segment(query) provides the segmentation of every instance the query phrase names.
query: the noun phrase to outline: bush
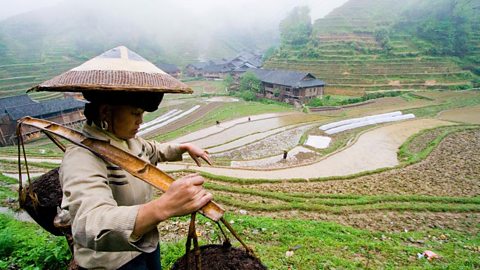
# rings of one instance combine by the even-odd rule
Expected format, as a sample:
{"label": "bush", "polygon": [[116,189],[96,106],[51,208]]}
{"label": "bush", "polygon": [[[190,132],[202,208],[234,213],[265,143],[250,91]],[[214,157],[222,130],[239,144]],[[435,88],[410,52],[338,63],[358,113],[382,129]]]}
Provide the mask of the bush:
{"label": "bush", "polygon": [[319,98],[312,98],[308,103],[307,105],[311,107],[319,107],[324,105],[323,102],[323,100]]}
{"label": "bush", "polygon": [[240,98],[246,101],[253,101],[257,99],[256,94],[252,91],[236,91],[234,92],[230,92],[230,95]]}

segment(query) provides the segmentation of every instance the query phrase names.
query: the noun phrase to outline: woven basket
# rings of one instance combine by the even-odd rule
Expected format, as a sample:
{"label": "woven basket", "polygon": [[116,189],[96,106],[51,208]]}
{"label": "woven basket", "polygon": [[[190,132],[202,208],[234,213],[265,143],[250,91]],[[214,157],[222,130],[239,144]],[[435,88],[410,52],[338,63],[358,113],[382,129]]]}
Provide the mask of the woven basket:
{"label": "woven basket", "polygon": [[26,187],[21,189],[19,195],[20,207],[26,211],[40,226],[49,232],[57,236],[61,236],[64,235],[61,230],[54,226],[54,219],[57,214],[57,209],[61,206],[62,198],[62,191],[59,179],[58,168],[55,168],[44,174],[27,185]]}

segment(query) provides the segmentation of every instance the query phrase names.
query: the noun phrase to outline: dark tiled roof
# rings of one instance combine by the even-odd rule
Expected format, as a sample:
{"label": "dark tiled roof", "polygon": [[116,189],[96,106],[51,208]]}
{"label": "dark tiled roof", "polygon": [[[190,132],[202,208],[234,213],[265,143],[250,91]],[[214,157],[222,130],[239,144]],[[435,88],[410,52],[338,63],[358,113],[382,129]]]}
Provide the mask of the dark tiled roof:
{"label": "dark tiled roof", "polygon": [[76,100],[72,98],[57,100],[51,100],[39,103],[28,104],[14,107],[6,108],[6,112],[12,120],[17,120],[25,116],[29,116],[42,118],[44,116],[59,113],[63,111],[69,111],[83,108],[85,104],[84,102]]}
{"label": "dark tiled roof", "polygon": [[76,109],[80,109],[84,107],[85,104],[86,103],[72,98],[66,98],[68,99],[55,100],[51,100],[43,102],[40,104],[44,107],[43,112],[45,114],[50,114],[59,112],[63,111],[67,111]]}
{"label": "dark tiled roof", "polygon": [[156,63],[157,67],[158,67],[165,72],[170,73],[175,73],[180,71],[180,70],[177,66],[173,64],[163,63]]}
{"label": "dark tiled roof", "polygon": [[205,62],[195,63],[187,65],[187,67],[192,67],[198,70],[201,70],[208,73],[212,73],[229,72],[238,70],[238,68],[242,68],[243,65],[247,64],[251,67],[255,67],[259,68],[262,64],[262,59],[261,55],[250,52],[242,52],[235,57],[230,59],[223,59],[215,61],[209,60],[211,61]]}
{"label": "dark tiled roof", "polygon": [[284,70],[279,70],[257,69],[250,69],[247,71],[253,72],[262,82],[293,87],[296,88],[305,87],[324,86],[325,82],[317,79],[311,74],[307,72],[303,72]]}
{"label": "dark tiled roof", "polygon": [[253,65],[258,68],[262,66],[262,59],[260,58],[252,58],[254,59],[250,59],[247,61]]}
{"label": "dark tiled roof", "polygon": [[25,105],[31,104],[35,104],[36,102],[32,100],[29,96],[25,94],[25,95],[14,96],[10,97],[0,98],[0,108],[1,112],[4,112],[6,108]]}
{"label": "dark tiled roof", "polygon": [[186,66],[188,67],[190,66],[196,69],[202,69],[210,63],[204,62],[197,62],[199,63],[193,63]]}
{"label": "dark tiled roof", "polygon": [[211,65],[205,66],[203,69],[204,72],[211,73],[228,72],[232,70],[228,65],[222,64],[213,64]]}
{"label": "dark tiled roof", "polygon": [[43,108],[41,104],[40,103],[36,103],[36,104],[25,105],[7,108],[6,111],[12,120],[17,120],[25,116],[29,116],[36,117],[40,116],[42,114]]}

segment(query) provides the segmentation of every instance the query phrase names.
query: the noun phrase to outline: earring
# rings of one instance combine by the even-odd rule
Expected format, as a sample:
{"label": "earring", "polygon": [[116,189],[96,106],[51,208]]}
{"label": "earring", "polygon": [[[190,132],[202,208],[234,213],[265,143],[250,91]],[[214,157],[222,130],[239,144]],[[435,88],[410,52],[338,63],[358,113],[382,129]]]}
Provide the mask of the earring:
{"label": "earring", "polygon": [[102,120],[100,123],[101,129],[104,130],[108,130],[108,122],[106,120]]}

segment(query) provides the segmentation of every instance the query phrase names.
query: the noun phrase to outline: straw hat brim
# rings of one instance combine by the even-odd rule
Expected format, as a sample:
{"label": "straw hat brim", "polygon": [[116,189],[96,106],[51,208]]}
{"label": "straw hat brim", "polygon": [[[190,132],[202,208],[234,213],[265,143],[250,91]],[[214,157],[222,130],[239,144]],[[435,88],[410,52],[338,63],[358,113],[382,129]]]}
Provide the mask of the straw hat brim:
{"label": "straw hat brim", "polygon": [[175,93],[183,93],[188,94],[193,93],[193,90],[185,84],[165,73],[151,73],[131,71],[113,70],[97,70],[79,71],[71,70],[62,74],[40,84],[30,89],[29,91],[47,91],[70,92],[101,91],[117,91],[140,92]]}
{"label": "straw hat brim", "polygon": [[168,93],[193,93],[192,89],[185,84],[160,69],[139,55],[124,46],[120,46],[105,52],[98,56],[87,61],[81,65],[42,83],[30,89],[29,91],[48,91],[71,92],[104,91],[147,92]]}

